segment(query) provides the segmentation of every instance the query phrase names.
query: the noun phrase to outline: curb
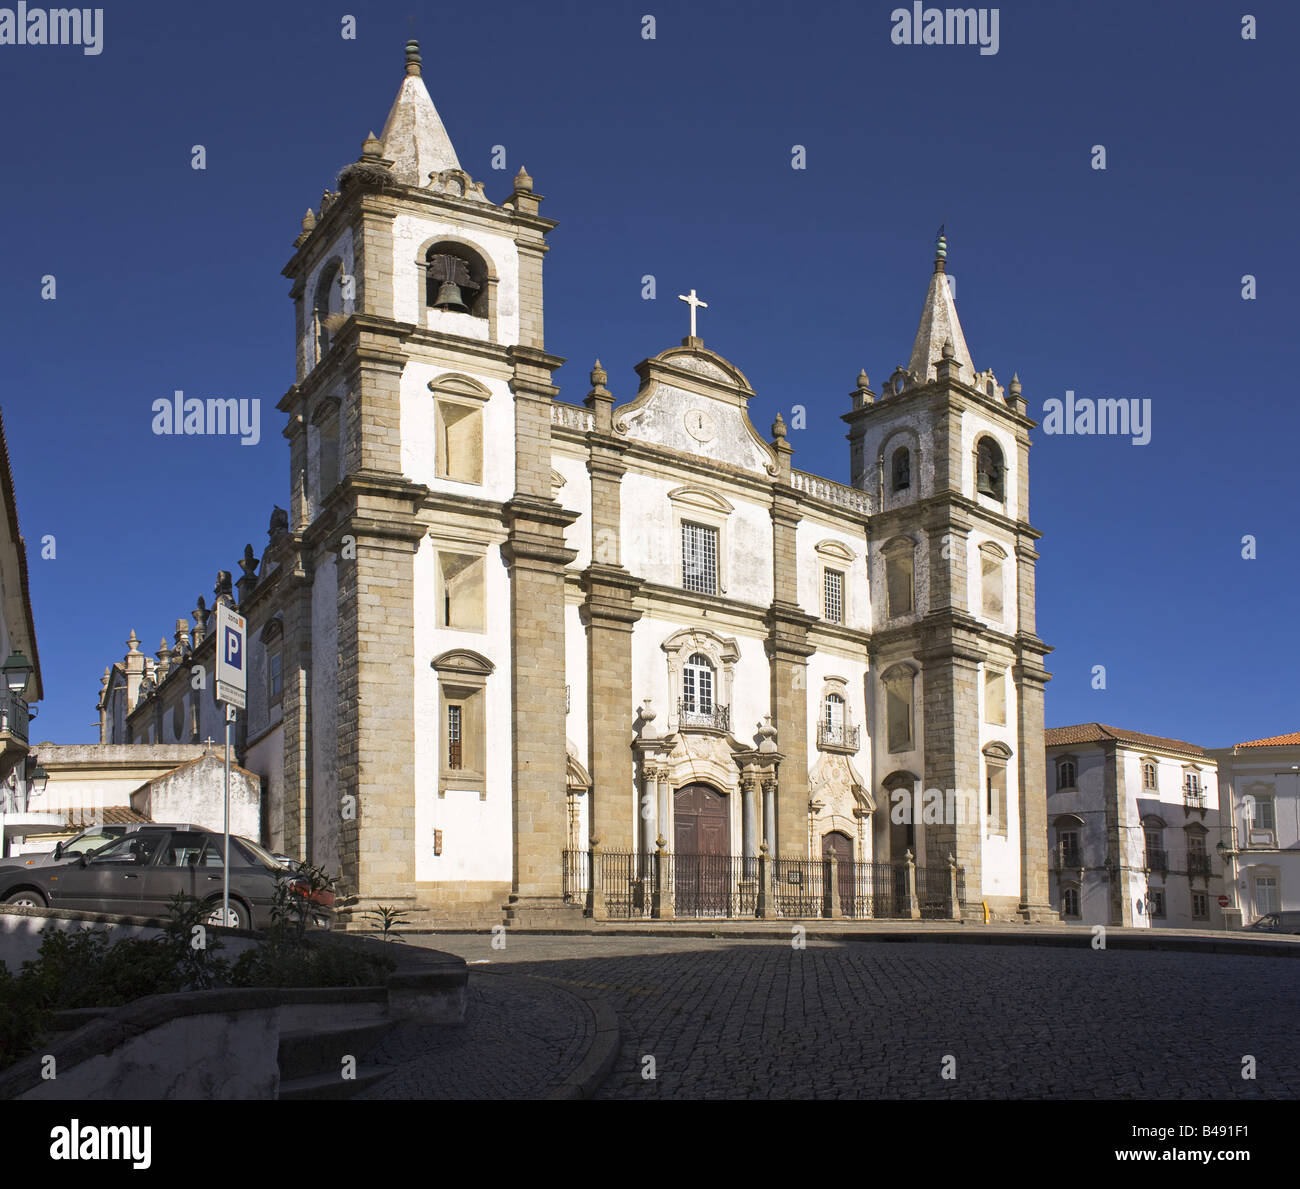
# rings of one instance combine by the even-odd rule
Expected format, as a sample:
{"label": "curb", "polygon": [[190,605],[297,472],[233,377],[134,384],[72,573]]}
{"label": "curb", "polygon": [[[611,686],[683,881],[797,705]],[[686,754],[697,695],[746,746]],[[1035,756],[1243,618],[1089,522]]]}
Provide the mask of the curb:
{"label": "curb", "polygon": [[[793,921],[775,928],[624,926],[555,930],[511,927],[508,933],[523,936],[634,938],[639,937],[696,939],[789,941],[792,926],[803,925],[805,940],[905,944],[955,944],[1091,948],[1092,929],[1066,927],[1050,931],[986,931],[988,927],[956,924],[951,929],[919,930],[905,929],[872,931],[860,929],[828,929],[810,921]],[[1208,953],[1242,956],[1300,958],[1300,937],[1293,941],[1279,938],[1243,937],[1236,934],[1215,933],[1204,936],[1159,934],[1146,930],[1125,930],[1120,927],[1105,927],[1106,950],[1162,951]],[[425,936],[452,935],[487,935],[489,929],[421,929],[408,932]]]}
{"label": "curb", "polygon": [[487,969],[475,967],[472,974],[487,974],[518,980],[528,980],[544,984],[577,1001],[586,1012],[594,1029],[593,1039],[585,1055],[563,1081],[552,1087],[541,1097],[541,1101],[559,1101],[589,1099],[594,1096],[612,1069],[621,1046],[621,1031],[617,1015],[607,1002],[586,988],[580,988],[550,977],[512,972],[504,969]]}

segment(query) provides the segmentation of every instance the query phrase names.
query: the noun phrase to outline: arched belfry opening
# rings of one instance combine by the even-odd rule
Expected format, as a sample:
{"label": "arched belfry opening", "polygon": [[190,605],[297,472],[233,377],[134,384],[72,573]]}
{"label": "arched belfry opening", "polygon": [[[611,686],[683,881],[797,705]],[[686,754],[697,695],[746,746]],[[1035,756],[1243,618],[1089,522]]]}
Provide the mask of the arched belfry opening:
{"label": "arched belfry opening", "polygon": [[488,269],[482,257],[466,244],[450,241],[442,241],[429,246],[424,259],[427,308],[468,314],[482,318],[488,318]]}

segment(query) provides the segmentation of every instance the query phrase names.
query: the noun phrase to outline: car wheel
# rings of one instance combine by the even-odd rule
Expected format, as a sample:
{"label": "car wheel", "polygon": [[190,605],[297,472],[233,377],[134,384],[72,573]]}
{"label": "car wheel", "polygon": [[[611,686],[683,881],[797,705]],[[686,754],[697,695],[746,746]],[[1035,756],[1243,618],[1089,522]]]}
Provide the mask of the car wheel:
{"label": "car wheel", "polygon": [[237,929],[248,929],[250,925],[248,912],[240,902],[232,899],[229,902],[229,913],[223,921],[222,901],[218,900],[209,901],[208,907],[210,911],[206,919],[206,924],[219,927],[223,925]]}
{"label": "car wheel", "polygon": [[10,895],[5,902],[9,905],[42,908],[48,907],[47,901],[40,893],[32,890],[23,890]]}

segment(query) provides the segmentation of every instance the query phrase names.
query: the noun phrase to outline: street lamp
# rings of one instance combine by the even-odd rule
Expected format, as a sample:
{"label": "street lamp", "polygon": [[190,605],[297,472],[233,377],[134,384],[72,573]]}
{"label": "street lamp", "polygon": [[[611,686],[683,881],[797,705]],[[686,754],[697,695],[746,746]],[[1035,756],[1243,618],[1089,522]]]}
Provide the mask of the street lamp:
{"label": "street lamp", "polygon": [[17,697],[23,695],[34,669],[30,661],[21,652],[13,652],[0,668],[3,673],[6,685],[10,693]]}
{"label": "street lamp", "polygon": [[28,769],[26,782],[29,794],[41,795],[45,791],[48,781],[48,773],[39,762],[35,761],[35,757],[29,757],[29,761],[32,765]]}

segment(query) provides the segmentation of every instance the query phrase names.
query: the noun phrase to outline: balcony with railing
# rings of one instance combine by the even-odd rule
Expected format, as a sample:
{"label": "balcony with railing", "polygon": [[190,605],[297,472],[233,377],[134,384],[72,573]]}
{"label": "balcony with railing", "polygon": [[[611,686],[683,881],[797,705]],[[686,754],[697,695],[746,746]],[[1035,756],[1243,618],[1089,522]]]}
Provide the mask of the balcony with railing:
{"label": "balcony with railing", "polygon": [[712,705],[707,707],[702,703],[694,700],[680,699],[677,708],[678,729],[696,729],[726,731],[730,731],[730,707]]}
{"label": "balcony with railing", "polygon": [[0,735],[24,744],[28,743],[29,711],[27,702],[0,685]]}
{"label": "balcony with railing", "polygon": [[822,720],[818,722],[817,745],[820,748],[850,752],[858,752],[860,744],[860,730],[859,726]]}
{"label": "balcony with railing", "polygon": [[1209,854],[1190,852],[1187,859],[1189,875],[1209,877],[1212,873],[1211,858]]}
{"label": "balcony with railing", "polygon": [[1199,786],[1185,783],[1183,787],[1183,801],[1186,810],[1200,810],[1204,811],[1207,807],[1206,791]]}
{"label": "balcony with railing", "polygon": [[1145,863],[1146,869],[1152,872],[1166,873],[1168,869],[1168,852],[1163,849],[1146,848],[1145,857]]}

